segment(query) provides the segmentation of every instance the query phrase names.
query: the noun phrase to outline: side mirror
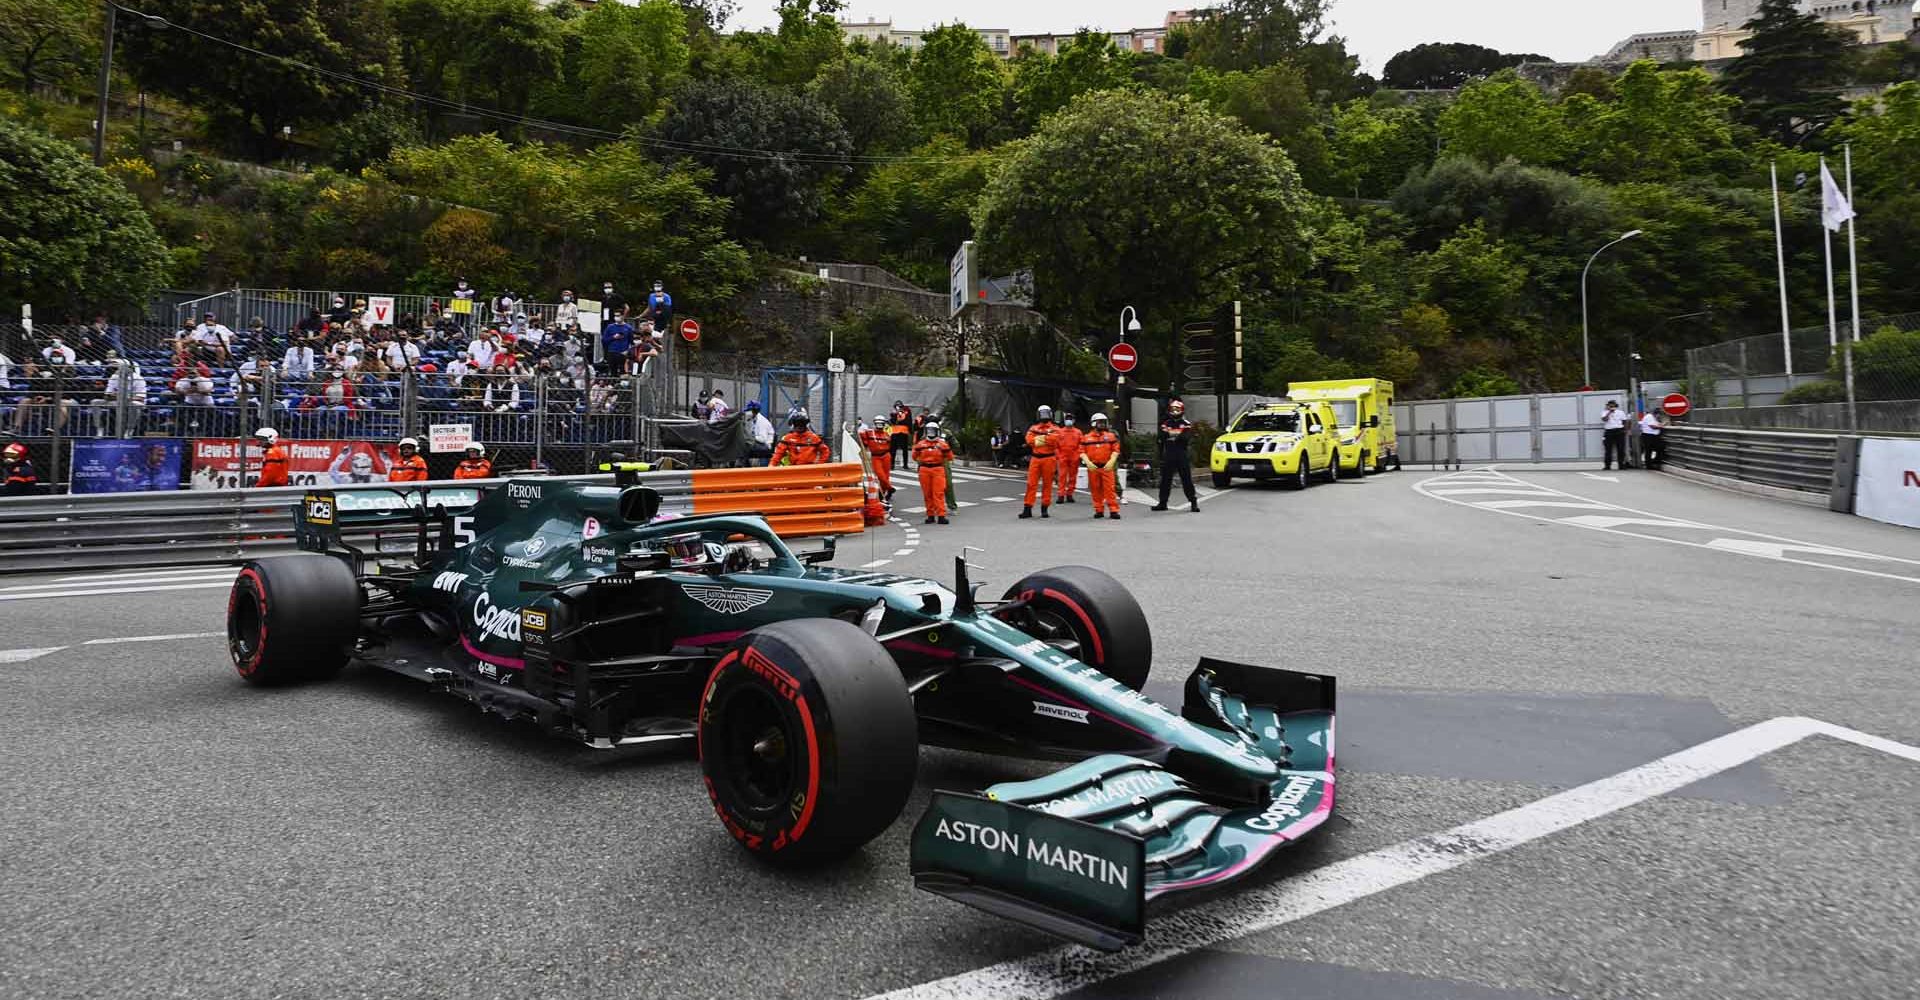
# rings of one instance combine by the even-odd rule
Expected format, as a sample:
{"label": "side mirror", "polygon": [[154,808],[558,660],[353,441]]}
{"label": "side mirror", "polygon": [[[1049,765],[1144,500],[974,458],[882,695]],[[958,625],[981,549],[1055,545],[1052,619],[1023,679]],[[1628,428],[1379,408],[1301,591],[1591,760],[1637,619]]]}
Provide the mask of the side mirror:
{"label": "side mirror", "polygon": [[619,496],[618,512],[622,521],[631,524],[644,525],[650,523],[658,513],[662,503],[662,497],[655,489],[642,486],[634,486],[623,491]]}
{"label": "side mirror", "polygon": [[1376,414],[1369,416],[1367,426],[1373,428],[1380,426],[1380,417]]}

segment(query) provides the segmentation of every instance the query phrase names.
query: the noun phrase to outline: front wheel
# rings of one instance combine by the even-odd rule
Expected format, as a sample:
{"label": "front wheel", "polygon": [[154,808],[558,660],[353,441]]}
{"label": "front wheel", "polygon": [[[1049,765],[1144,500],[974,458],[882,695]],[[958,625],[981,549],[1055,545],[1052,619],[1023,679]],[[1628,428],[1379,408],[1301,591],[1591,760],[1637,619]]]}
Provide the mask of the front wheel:
{"label": "front wheel", "polygon": [[780,864],[827,862],[851,854],[885,830],[902,813],[913,786],[918,758],[917,722],[912,699],[897,665],[883,647],[858,626],[834,619],[800,619],[765,626],[745,634],[721,657],[710,674],[699,705],[698,742],[704,780],[716,814],[732,836],[752,854]]}
{"label": "front wheel", "polygon": [[309,553],[251,561],[242,566],[230,592],[227,628],[230,655],[240,676],[250,684],[269,686],[325,679],[346,665],[359,630],[360,587],[347,563],[333,557]]}
{"label": "front wheel", "polygon": [[1309,456],[1303,452],[1298,458],[1296,469],[1291,481],[1291,486],[1297,490],[1306,490],[1312,483]]}
{"label": "front wheel", "polygon": [[1142,689],[1152,666],[1151,628],[1137,600],[1120,582],[1102,571],[1084,566],[1062,566],[1031,574],[1010,587],[1003,598],[1015,603],[995,612],[995,616],[1039,639],[1069,648],[1075,657],[1135,691]]}
{"label": "front wheel", "polygon": [[1217,490],[1224,490],[1230,487],[1232,477],[1229,472],[1215,472],[1211,474],[1212,485]]}

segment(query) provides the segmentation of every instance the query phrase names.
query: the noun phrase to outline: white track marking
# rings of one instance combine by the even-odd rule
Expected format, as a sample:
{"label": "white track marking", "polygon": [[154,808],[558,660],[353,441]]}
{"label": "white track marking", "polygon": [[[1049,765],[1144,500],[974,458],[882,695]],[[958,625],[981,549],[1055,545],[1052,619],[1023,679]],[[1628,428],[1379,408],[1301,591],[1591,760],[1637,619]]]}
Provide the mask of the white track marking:
{"label": "white track marking", "polygon": [[1804,717],[1782,717],[1765,721],[1637,767],[1495,815],[1327,865],[1301,876],[1182,910],[1150,922],[1147,943],[1117,954],[1103,954],[1068,945],[886,994],[872,1000],[1045,1000],[1202,949],[1271,929],[1495,855],[1606,816],[1751,761],[1813,735],[1825,735],[1920,763],[1920,748]]}
{"label": "white track marking", "polygon": [[1018,498],[1010,497],[985,497],[982,502],[991,503],[1000,503],[1017,502]]}
{"label": "white track marking", "polygon": [[92,577],[62,578],[31,583],[0,586],[0,594],[49,590],[72,590],[99,587],[131,587],[180,582],[208,582],[216,580],[231,581],[237,573],[237,568],[227,567],[209,571],[182,570],[134,577]]}
{"label": "white track marking", "polygon": [[891,563],[892,559],[879,559],[863,564],[858,568],[865,569],[872,569],[887,565]]}
{"label": "white track marking", "polygon": [[72,589],[56,591],[21,593],[0,593],[0,601],[101,596],[110,595],[205,589],[219,589],[231,586],[230,580],[205,583],[159,586],[141,586],[100,589]]}
{"label": "white track marking", "polygon": [[82,645],[102,645],[151,642],[220,637],[225,637],[225,632],[201,632],[199,633],[186,633],[106,638],[88,640]]}
{"label": "white track marking", "polygon": [[893,557],[898,558],[908,556],[914,553],[915,550],[911,548],[906,548],[895,551]]}
{"label": "white track marking", "polygon": [[1484,487],[1455,488],[1448,484],[1448,488],[1444,491],[1437,489],[1431,491],[1429,495],[1443,497],[1484,494],[1489,495],[1545,496],[1557,495],[1552,491],[1541,489],[1520,489],[1509,487],[1490,486]]}
{"label": "white track marking", "polygon": [[1589,479],[1613,483],[1619,483],[1619,477],[1615,476],[1609,476],[1584,472],[1578,474]]}
{"label": "white track marking", "polygon": [[65,649],[65,645],[56,647],[31,648],[0,650],[0,663],[14,663],[27,661]]}
{"label": "white track marking", "polygon": [[89,584],[158,579],[175,580],[185,577],[210,577],[223,575],[229,577],[237,574],[237,568],[232,566],[210,566],[206,567],[192,567],[56,577],[54,582]]}
{"label": "white track marking", "polygon": [[1607,510],[1616,509],[1608,505],[1596,503],[1554,500],[1539,501],[1529,500],[1495,500],[1493,501],[1477,502],[1473,505],[1486,509],[1495,510],[1548,507],[1570,509],[1595,510]]}
{"label": "white track marking", "polygon": [[[1445,495],[1445,487],[1457,481],[1458,473],[1439,476],[1413,483],[1411,488],[1418,493],[1451,504],[1489,510],[1498,513],[1663,543],[1704,549],[1872,577],[1920,583],[1920,574],[1893,573],[1796,557],[1789,552],[1919,567],[1920,560],[1856,551],[1716,524],[1671,518],[1655,512],[1623,506],[1522,481],[1504,473],[1493,473],[1512,485],[1532,487],[1547,491],[1557,499],[1640,517],[1588,515],[1560,517]],[[1630,530],[1633,525],[1689,530],[1721,536],[1693,540]],[[1472,474],[1483,481],[1489,473]]]}

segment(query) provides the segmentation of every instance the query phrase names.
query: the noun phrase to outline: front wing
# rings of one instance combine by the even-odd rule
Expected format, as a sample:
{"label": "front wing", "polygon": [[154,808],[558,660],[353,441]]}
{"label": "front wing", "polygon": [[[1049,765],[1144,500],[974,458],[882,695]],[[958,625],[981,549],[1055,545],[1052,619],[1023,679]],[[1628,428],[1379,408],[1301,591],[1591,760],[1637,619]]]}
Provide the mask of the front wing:
{"label": "front wing", "polygon": [[1325,824],[1335,804],[1333,678],[1203,659],[1188,681],[1182,716],[1242,741],[1282,766],[1260,802],[1241,803],[1182,777],[1177,753],[1162,764],[1116,753],[1093,757],[1036,780],[997,784],[979,796],[939,791],[914,831],[910,858],[917,887],[1088,946],[1111,951],[1143,940],[1149,903],[1173,893],[1217,886],[1247,874],[1280,849]]}

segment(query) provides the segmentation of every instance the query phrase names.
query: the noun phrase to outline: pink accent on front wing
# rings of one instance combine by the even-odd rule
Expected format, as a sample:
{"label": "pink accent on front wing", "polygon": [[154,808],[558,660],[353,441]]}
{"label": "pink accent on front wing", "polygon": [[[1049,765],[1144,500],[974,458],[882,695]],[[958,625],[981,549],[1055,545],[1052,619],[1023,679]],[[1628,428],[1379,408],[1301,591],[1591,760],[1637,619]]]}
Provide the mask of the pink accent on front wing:
{"label": "pink accent on front wing", "polygon": [[1156,739],[1151,734],[1124,721],[1065,695],[1042,687],[1017,676],[1009,675],[1010,680],[1054,700],[1066,703],[1072,707],[1083,710],[1150,739]]}
{"label": "pink accent on front wing", "polygon": [[509,658],[486,653],[473,644],[464,634],[461,638],[462,646],[466,653],[476,659],[494,665],[523,671],[525,667],[524,659]]}
{"label": "pink accent on front wing", "polygon": [[1276,849],[1299,838],[1325,821],[1333,810],[1334,786],[1330,781],[1326,786],[1326,793],[1313,810],[1285,828],[1265,838],[1261,846],[1239,862],[1220,871],[1178,882],[1170,883],[1155,887],[1148,892],[1148,899],[1173,891],[1213,884],[1230,879],[1261,863]]}
{"label": "pink accent on front wing", "polygon": [[673,640],[675,645],[692,646],[708,646],[732,641],[745,634],[745,630],[732,630],[701,635],[682,637]]}

